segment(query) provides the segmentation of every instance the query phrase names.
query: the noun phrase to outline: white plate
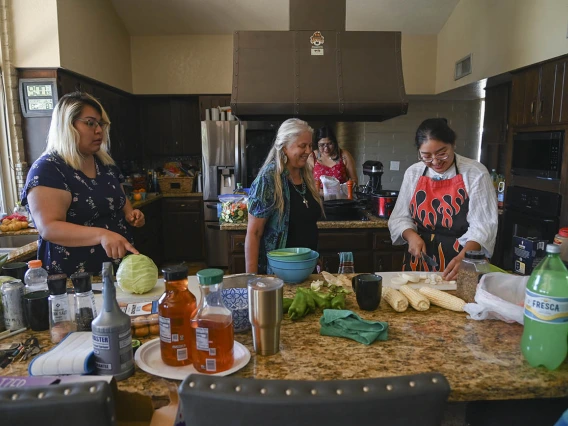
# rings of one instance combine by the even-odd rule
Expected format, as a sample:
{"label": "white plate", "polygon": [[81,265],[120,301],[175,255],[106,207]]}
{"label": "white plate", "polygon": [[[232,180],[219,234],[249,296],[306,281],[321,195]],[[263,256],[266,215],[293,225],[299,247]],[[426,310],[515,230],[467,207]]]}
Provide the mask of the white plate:
{"label": "white plate", "polygon": [[[136,363],[140,368],[148,373],[165,378],[177,380],[184,380],[190,374],[204,374],[197,371],[192,365],[177,367],[167,365],[161,360],[160,345],[160,340],[157,338],[142,345],[137,351],[135,355],[135,359]],[[249,361],[251,357],[250,351],[243,345],[234,340],[234,363],[231,369],[218,373],[210,374],[214,376],[225,376],[233,373],[243,368]]]}
{"label": "white plate", "polygon": [[[406,283],[412,288],[418,289],[421,287],[431,287],[440,290],[456,290],[457,288],[456,283],[452,284],[448,282],[443,282],[434,285],[430,284],[426,284],[424,280],[420,280],[420,281],[416,283],[410,282]],[[383,286],[391,287],[397,289],[401,286],[394,283],[393,285],[391,281],[393,277],[398,277],[404,272],[375,272],[376,275],[382,276],[383,280]],[[404,273],[410,275],[418,275],[425,274],[428,276],[431,274],[442,275],[442,272],[405,272]]]}

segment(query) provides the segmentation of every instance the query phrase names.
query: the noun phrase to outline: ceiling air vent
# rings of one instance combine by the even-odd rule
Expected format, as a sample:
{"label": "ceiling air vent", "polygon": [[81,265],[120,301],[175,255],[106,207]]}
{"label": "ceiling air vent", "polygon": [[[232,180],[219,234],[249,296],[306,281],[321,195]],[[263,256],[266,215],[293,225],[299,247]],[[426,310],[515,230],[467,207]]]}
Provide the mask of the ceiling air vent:
{"label": "ceiling air vent", "polygon": [[454,80],[457,80],[463,77],[472,73],[472,55],[470,54],[456,62],[455,69],[455,73]]}

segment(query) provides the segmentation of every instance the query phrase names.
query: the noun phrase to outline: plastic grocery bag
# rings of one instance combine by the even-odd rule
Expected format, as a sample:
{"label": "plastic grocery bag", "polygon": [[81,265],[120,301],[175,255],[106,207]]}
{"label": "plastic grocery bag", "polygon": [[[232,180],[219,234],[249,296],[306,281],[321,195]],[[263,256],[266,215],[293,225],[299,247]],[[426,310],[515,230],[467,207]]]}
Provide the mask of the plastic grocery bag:
{"label": "plastic grocery bag", "polygon": [[322,183],[324,195],[324,200],[344,199],[348,196],[341,191],[341,186],[338,179],[324,175],[323,174],[320,178]]}
{"label": "plastic grocery bag", "polygon": [[504,273],[496,272],[483,275],[477,288],[475,296],[476,303],[469,303],[465,305],[464,309],[470,316],[469,318],[476,320],[493,319],[498,319],[508,323],[517,322],[523,325],[525,293],[526,287],[529,276],[520,276]]}

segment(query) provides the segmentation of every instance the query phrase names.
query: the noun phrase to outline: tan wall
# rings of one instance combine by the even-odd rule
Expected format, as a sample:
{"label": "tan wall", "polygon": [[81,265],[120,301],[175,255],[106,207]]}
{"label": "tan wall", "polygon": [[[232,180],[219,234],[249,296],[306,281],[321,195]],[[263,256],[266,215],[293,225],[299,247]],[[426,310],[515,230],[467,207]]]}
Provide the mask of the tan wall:
{"label": "tan wall", "polygon": [[12,0],[11,4],[12,20],[12,30],[14,37],[12,49],[12,56],[15,67],[24,68],[31,67],[48,68],[60,66],[57,7],[57,0]]}
{"label": "tan wall", "polygon": [[59,35],[61,63],[62,67],[105,83],[128,92],[132,92],[132,73],[131,69],[130,36],[115,11],[110,0],[83,1],[69,0],[57,0],[57,8],[59,24]]}
{"label": "tan wall", "polygon": [[131,37],[133,88],[135,94],[180,94],[231,93],[232,75],[232,35],[192,35],[193,36]]}
{"label": "tan wall", "polygon": [[[568,41],[566,37],[568,22],[568,1],[564,0],[461,0],[438,35],[437,56],[436,89],[438,93],[495,75],[568,53]],[[455,62],[472,52],[473,64],[473,73],[454,82],[454,70]]]}
{"label": "tan wall", "polygon": [[436,72],[436,65],[437,39],[437,35],[414,35],[402,34],[402,62],[406,94],[435,94]]}

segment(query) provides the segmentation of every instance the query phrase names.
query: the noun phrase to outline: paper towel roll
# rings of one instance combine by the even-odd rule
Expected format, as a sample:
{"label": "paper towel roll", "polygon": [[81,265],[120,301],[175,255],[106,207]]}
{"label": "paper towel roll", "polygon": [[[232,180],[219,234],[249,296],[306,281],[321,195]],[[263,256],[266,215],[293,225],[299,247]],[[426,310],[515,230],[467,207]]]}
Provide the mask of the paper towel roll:
{"label": "paper towel roll", "polygon": [[212,108],[211,111],[211,116],[213,121],[218,121],[219,119],[219,110],[216,108]]}

